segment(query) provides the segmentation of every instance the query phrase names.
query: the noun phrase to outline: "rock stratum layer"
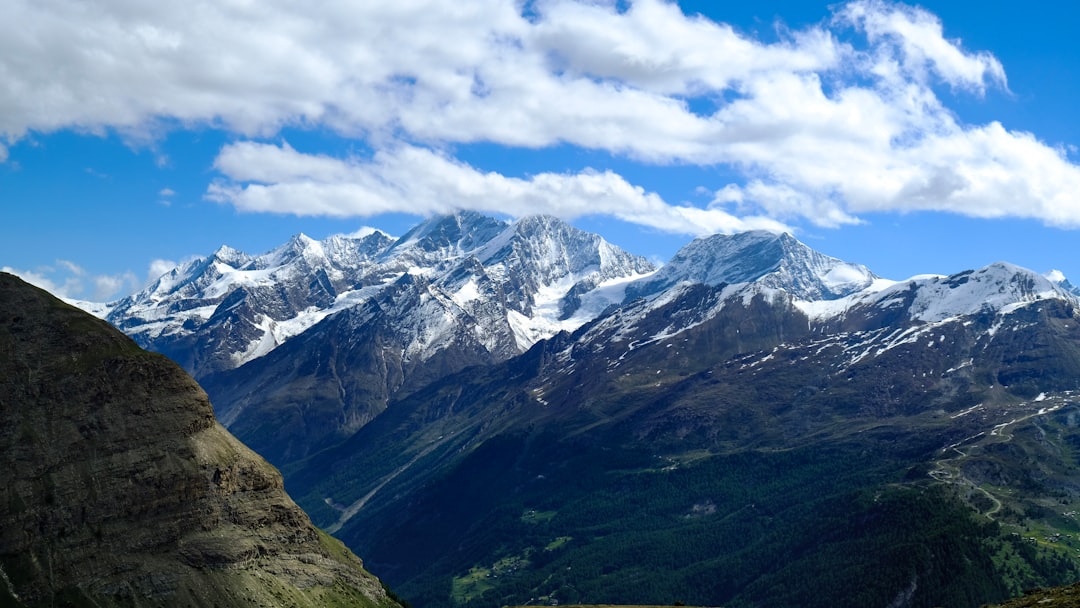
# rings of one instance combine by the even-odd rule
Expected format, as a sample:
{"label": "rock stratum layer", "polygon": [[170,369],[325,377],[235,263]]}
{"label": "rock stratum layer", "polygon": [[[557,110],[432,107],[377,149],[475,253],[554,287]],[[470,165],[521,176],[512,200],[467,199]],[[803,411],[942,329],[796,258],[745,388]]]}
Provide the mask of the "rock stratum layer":
{"label": "rock stratum layer", "polygon": [[335,540],[317,530],[284,491],[280,473],[217,424],[209,400],[193,379],[165,357],[143,351],[133,341],[104,323],[11,276],[0,273],[0,488],[0,605],[31,606],[75,605],[102,606],[395,606],[378,580],[362,569],[362,562]]}

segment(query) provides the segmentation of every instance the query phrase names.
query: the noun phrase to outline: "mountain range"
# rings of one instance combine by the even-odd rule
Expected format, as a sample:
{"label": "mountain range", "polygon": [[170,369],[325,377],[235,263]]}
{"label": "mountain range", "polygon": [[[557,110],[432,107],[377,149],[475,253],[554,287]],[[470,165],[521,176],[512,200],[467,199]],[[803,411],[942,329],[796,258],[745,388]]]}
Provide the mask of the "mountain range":
{"label": "mountain range", "polygon": [[947,275],[885,281],[863,266],[824,256],[786,234],[755,232],[697,238],[660,269],[560,220],[538,216],[508,223],[469,212],[427,220],[397,240],[376,231],[318,241],[301,236],[256,258],[227,248],[173,270],[141,294],[94,309],[145,347],[168,355],[196,375],[228,429],[283,470],[290,491],[315,520],[364,556],[374,571],[417,606],[478,606],[541,602],[668,603],[737,606],[972,606],[1080,577],[1076,466],[1080,440],[1080,312],[1076,288],[1004,262]]}

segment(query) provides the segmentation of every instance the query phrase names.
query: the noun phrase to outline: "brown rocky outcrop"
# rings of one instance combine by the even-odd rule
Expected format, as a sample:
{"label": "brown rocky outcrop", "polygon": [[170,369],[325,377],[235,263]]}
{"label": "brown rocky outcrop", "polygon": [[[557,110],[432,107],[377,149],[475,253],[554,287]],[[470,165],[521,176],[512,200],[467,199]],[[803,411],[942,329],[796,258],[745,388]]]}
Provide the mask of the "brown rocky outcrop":
{"label": "brown rocky outcrop", "polygon": [[104,323],[11,276],[0,275],[0,605],[31,606],[74,605],[103,606],[387,606],[395,604],[377,580],[340,543],[314,528],[305,513],[285,494],[280,473],[219,426],[204,391],[168,358],[141,350],[133,341]]}

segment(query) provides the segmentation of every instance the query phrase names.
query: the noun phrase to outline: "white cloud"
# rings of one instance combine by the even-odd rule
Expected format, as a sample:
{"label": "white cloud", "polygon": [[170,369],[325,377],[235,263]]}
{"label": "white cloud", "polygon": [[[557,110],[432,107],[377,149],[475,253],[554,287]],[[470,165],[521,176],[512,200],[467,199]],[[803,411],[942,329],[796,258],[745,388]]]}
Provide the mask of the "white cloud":
{"label": "white cloud", "polygon": [[85,276],[86,272],[83,268],[73,262],[66,260],[59,259],[55,262],[69,273],[77,277]]}
{"label": "white cloud", "polygon": [[33,270],[25,270],[17,269],[7,266],[2,266],[0,271],[12,274],[33,285],[60,297],[69,297],[69,294],[82,292],[82,283],[75,277],[66,277],[59,282],[50,275],[55,269],[48,268]]}
{"label": "white cloud", "polygon": [[555,67],[571,70],[578,75],[614,80],[657,93],[686,95],[728,89],[756,74],[775,70],[805,72],[829,69],[836,66],[842,55],[841,49],[826,30],[814,29],[773,45],[766,45],[738,33],[729,25],[716,23],[700,16],[685,16],[676,4],[655,0],[633,2],[625,12],[620,12],[612,5],[554,0],[541,4],[543,17],[533,29],[531,39],[550,56]]}
{"label": "white cloud", "polygon": [[100,275],[93,277],[94,287],[92,293],[93,301],[102,302],[107,302],[131,292],[142,286],[137,277],[132,272],[126,272],[119,275]]}
{"label": "white cloud", "polygon": [[56,260],[55,265],[39,267],[31,270],[26,270],[3,266],[0,270],[18,276],[27,282],[43,289],[58,297],[71,299],[104,302],[123,296],[141,287],[137,278],[130,272],[113,275],[91,275],[82,266],[67,260]]}
{"label": "white cloud", "polygon": [[402,211],[425,215],[447,213],[462,209],[521,216],[543,212],[569,219],[590,215],[610,215],[623,220],[668,231],[696,234],[737,231],[753,228],[784,229],[780,223],[760,217],[737,218],[723,210],[673,206],[611,171],[584,170],[578,173],[541,173],[525,179],[509,177],[493,172],[483,172],[467,164],[430,149],[402,145],[376,153],[372,159],[343,159],[300,153],[284,142],[280,146],[250,142],[226,145],[215,162],[215,168],[229,178],[211,185],[207,197],[248,212],[285,213],[306,216],[362,217]]}
{"label": "white cloud", "polygon": [[899,62],[906,74],[924,80],[930,71],[953,87],[971,89],[983,94],[988,83],[1006,85],[1006,77],[1003,65],[988,52],[964,53],[959,40],[949,40],[944,37],[942,23],[937,17],[922,9],[875,0],[857,0],[842,7],[836,16],[864,30],[872,44],[888,41],[877,48],[879,60]]}
{"label": "white cloud", "polygon": [[[288,147],[243,142],[223,147],[215,165],[225,179],[212,184],[207,195],[245,211],[364,217],[390,211],[433,213],[454,208],[575,215],[601,213],[672,231],[730,230],[768,223],[805,221],[826,227],[858,222],[860,214],[875,211],[935,210],[982,217],[1029,217],[1057,226],[1080,226],[1077,167],[1056,147],[1000,124],[965,125],[937,97],[935,86],[981,95],[1008,84],[1003,67],[989,52],[966,50],[932,13],[881,0],[857,0],[837,7],[832,18],[799,31],[781,30],[771,44],[699,16],[686,16],[675,4],[661,0],[635,0],[621,10],[612,2],[545,0],[529,3],[528,15],[515,0],[296,3],[276,0],[255,3],[202,0],[145,3],[97,0],[59,7],[52,2],[0,2],[0,138],[13,142],[30,131],[114,129],[132,138],[152,138],[165,129],[194,125],[220,127],[252,138],[276,136],[284,125],[323,128],[367,141],[377,152],[371,160],[303,154]],[[469,141],[530,148],[567,144],[653,163],[721,164],[742,173],[738,184],[710,184],[716,203],[705,209],[672,205],[605,168],[514,178],[467,165],[438,150]]]}
{"label": "white cloud", "polygon": [[149,285],[165,274],[178,266],[178,264],[172,260],[162,259],[155,259],[151,261],[148,269],[147,276],[146,285]]}

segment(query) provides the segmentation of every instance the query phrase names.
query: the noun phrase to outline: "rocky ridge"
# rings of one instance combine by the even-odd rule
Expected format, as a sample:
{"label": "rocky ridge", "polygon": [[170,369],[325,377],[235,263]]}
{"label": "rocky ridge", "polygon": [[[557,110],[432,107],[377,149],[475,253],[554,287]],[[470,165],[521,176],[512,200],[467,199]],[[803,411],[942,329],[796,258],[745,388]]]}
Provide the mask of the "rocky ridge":
{"label": "rocky ridge", "polygon": [[529,217],[510,223],[469,212],[430,218],[397,239],[371,229],[352,235],[335,235],[321,241],[300,234],[270,252],[255,257],[225,246],[210,255],[176,267],[143,291],[113,304],[77,303],[132,336],[141,346],[170,356],[198,379],[256,360],[335,313],[361,306],[414,281],[420,281],[429,297],[439,301],[438,311],[403,311],[397,325],[416,329],[409,351],[419,359],[435,355],[444,345],[434,333],[437,324],[462,325],[498,359],[521,353],[538,340],[580,325],[608,304],[617,303],[623,293],[599,288],[650,272],[653,265],[550,216]]}

